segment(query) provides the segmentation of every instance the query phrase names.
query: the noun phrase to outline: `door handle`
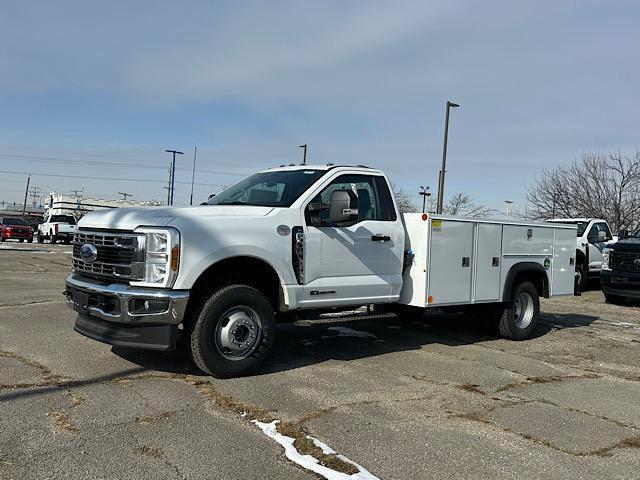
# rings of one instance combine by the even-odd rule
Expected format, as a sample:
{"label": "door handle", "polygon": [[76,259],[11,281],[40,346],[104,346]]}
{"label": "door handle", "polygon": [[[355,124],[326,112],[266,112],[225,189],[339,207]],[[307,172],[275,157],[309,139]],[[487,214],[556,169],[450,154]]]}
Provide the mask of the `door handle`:
{"label": "door handle", "polygon": [[390,236],[383,235],[379,234],[375,234],[377,235],[372,235],[371,238],[372,241],[378,241],[382,242],[389,241],[391,240]]}

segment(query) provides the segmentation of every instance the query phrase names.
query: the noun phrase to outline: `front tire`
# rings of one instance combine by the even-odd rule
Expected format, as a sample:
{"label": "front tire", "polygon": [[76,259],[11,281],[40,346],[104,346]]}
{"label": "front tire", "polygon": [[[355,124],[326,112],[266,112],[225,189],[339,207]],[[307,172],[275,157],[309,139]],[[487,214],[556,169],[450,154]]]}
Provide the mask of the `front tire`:
{"label": "front tire", "polygon": [[275,325],[273,307],[266,297],[258,290],[244,285],[230,285],[213,292],[197,312],[190,333],[190,348],[192,357],[197,366],[204,372],[218,378],[228,378],[246,375],[259,367],[269,354],[273,345],[275,333]]}
{"label": "front tire", "polygon": [[44,244],[44,236],[42,234],[38,233],[37,236],[37,242],[42,244],[43,242]]}
{"label": "front tire", "polygon": [[57,237],[55,235],[51,234],[50,237],[50,243],[52,244],[56,244],[57,242]]}
{"label": "front tire", "polygon": [[533,334],[537,326],[539,317],[539,298],[537,288],[530,282],[523,282],[516,285],[513,289],[511,301],[507,304],[498,321],[498,330],[501,336],[513,340],[524,340],[530,338]]}
{"label": "front tire", "polygon": [[584,266],[582,264],[578,264],[575,269],[578,279],[577,281],[581,292],[585,290],[586,287],[588,282],[588,278],[585,272]]}
{"label": "front tire", "polygon": [[624,303],[624,298],[620,296],[604,293],[605,301],[609,304],[620,305]]}

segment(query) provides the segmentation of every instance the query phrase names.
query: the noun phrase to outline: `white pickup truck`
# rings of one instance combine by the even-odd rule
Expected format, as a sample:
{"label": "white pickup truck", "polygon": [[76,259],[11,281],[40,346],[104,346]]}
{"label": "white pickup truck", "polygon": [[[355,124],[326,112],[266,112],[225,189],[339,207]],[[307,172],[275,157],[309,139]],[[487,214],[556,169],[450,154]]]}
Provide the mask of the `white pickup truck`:
{"label": "white pickup truck", "polygon": [[303,166],[274,168],[254,174],[198,206],[182,208],[129,208],[91,212],[81,220],[74,240],[73,273],[66,279],[67,304],[79,313],[74,329],[83,335],[113,345],[162,350],[175,349],[178,335],[183,335],[197,366],[214,377],[242,376],[259,366],[273,346],[276,321],[302,311],[305,317],[361,307],[422,314],[430,308],[459,308],[477,304],[494,319],[501,335],[517,341],[531,337],[537,325],[540,296],[573,295],[576,226],[449,217],[423,214],[400,214],[383,171],[361,166]]}
{"label": "white pickup truck", "polygon": [[618,236],[613,236],[607,220],[596,218],[555,218],[547,221],[555,223],[573,224],[577,226],[576,263],[576,273],[578,283],[581,289],[586,286],[589,278],[597,277],[600,275],[603,257],[603,251],[605,247],[618,241]]}
{"label": "white pickup truck", "polygon": [[38,242],[42,244],[45,240],[49,240],[53,245],[59,241],[66,243],[70,243],[76,230],[76,218],[72,215],[50,214],[46,214],[43,223],[39,224],[37,228],[37,234]]}

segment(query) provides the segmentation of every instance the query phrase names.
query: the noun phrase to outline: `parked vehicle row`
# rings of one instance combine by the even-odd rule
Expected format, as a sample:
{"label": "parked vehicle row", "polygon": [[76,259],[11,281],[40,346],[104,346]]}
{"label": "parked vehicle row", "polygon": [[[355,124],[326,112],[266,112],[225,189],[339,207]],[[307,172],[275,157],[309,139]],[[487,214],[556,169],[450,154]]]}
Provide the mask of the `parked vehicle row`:
{"label": "parked vehicle row", "polygon": [[53,244],[60,242],[67,244],[71,244],[76,228],[76,220],[74,216],[70,215],[46,215],[44,222],[39,224],[35,230],[27,220],[17,217],[0,217],[0,242],[4,242],[7,240],[17,240],[21,242],[25,241],[32,243],[35,236],[40,244],[47,240]]}

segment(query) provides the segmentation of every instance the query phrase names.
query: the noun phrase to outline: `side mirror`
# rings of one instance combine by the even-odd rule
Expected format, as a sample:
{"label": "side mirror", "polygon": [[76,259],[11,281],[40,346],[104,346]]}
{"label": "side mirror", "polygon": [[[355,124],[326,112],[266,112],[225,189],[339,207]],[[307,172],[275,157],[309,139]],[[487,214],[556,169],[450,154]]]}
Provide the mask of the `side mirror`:
{"label": "side mirror", "polygon": [[213,193],[209,195],[208,198],[209,199],[210,199],[216,196],[216,195],[217,194]]}
{"label": "side mirror", "polygon": [[608,240],[608,236],[606,232],[604,231],[599,231],[597,237],[597,241],[600,242],[604,242]]}
{"label": "side mirror", "polygon": [[336,190],[332,192],[329,209],[329,220],[331,224],[342,223],[350,221],[353,219],[358,217],[358,208],[352,208],[352,197],[353,193],[347,190]]}

